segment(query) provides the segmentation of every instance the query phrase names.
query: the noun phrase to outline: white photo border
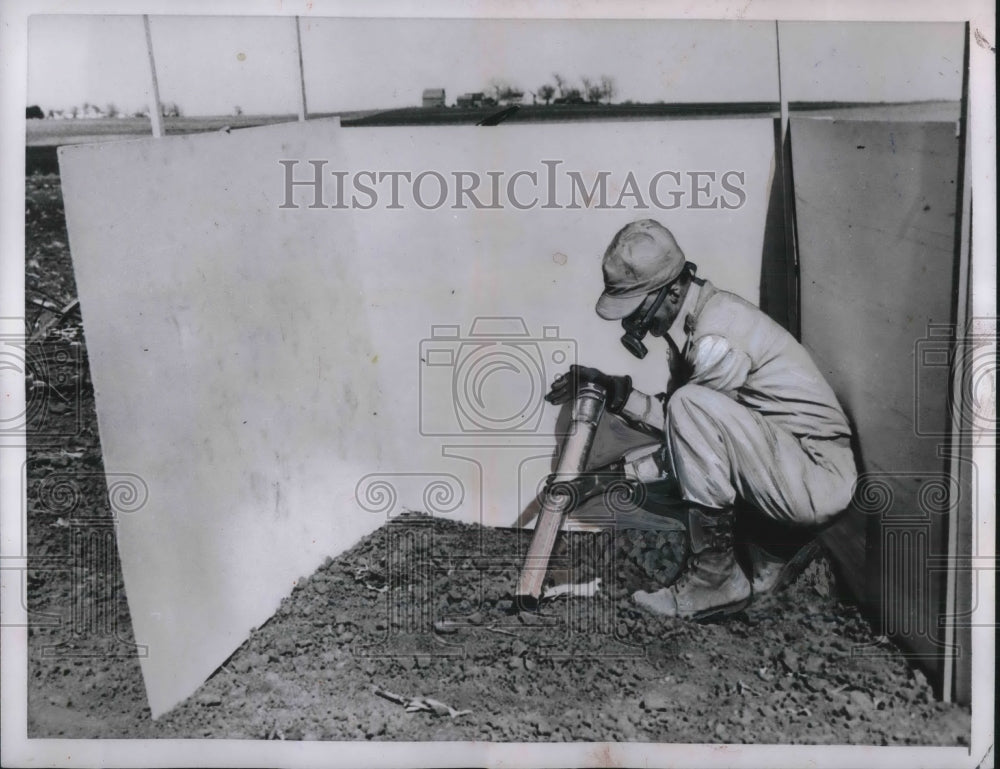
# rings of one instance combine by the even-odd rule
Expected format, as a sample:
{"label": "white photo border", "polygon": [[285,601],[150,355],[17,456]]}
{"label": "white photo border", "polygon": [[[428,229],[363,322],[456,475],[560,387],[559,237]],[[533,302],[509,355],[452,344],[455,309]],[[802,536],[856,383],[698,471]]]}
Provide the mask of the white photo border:
{"label": "white photo border", "polygon": [[[498,18],[689,19],[820,21],[906,21],[969,22],[970,43],[969,122],[971,145],[966,167],[976,200],[973,216],[972,261],[975,279],[970,316],[996,318],[995,7],[986,0],[945,3],[929,0],[900,3],[889,0],[820,2],[785,0],[675,2],[570,0],[546,2],[486,0],[385,0],[377,4],[331,0],[150,0],[84,0],[71,5],[57,0],[7,0],[0,9],[0,181],[0,320],[24,317],[24,162],[28,16],[47,13],[293,16],[312,17]],[[865,767],[874,765],[910,767],[993,766],[995,581],[983,579],[973,627],[972,732],[969,748],[772,745],[729,746],[622,743],[578,744],[278,742],[219,740],[83,740],[26,738],[27,666],[27,628],[7,625],[0,627],[2,656],[2,765],[7,766],[271,766],[294,767],[349,766],[671,766]],[[24,448],[3,447],[0,458],[3,557],[20,553]],[[976,448],[972,459],[982,470],[976,494],[978,554],[994,556],[995,534],[995,449]],[[4,373],[2,409],[21,412],[24,395],[23,384]],[[13,611],[21,588],[8,580],[21,576],[1,570],[3,611]]]}

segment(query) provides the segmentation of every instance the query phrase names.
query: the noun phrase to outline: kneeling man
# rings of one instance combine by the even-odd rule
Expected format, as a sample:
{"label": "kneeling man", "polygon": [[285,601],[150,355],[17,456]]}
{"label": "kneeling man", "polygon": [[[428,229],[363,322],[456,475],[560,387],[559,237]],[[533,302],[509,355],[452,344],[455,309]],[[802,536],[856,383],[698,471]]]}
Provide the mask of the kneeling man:
{"label": "kneeling man", "polygon": [[[857,475],[848,421],[832,390],[805,349],[789,333],[752,304],[699,278],[668,229],[652,219],[633,221],[616,234],[603,256],[604,291],[595,308],[602,319],[623,321],[625,346],[639,358],[647,353],[642,341],[647,332],[665,341],[669,375],[664,392],[652,396],[633,389],[630,376],[615,376],[577,365],[555,381],[546,399],[557,404],[572,400],[580,383],[593,382],[606,389],[606,408],[639,429],[659,436],[663,443],[651,454],[613,463],[569,481],[578,500],[601,494],[613,484],[673,482],[685,503],[692,555],[676,583],[650,594],[639,590],[634,599],[644,608],[666,616],[703,619],[740,610],[749,603],[753,590],[734,554],[734,506],[737,496],[776,521],[797,527],[822,527],[847,507]],[[768,578],[758,575],[757,590],[767,589]]]}

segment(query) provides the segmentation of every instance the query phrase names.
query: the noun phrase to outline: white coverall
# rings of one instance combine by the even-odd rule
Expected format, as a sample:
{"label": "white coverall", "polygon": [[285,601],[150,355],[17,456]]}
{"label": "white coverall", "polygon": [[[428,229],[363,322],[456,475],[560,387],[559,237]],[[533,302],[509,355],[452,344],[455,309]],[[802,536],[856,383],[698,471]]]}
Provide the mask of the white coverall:
{"label": "white coverall", "polygon": [[664,432],[665,446],[626,463],[626,476],[646,483],[666,478],[669,471],[678,481],[684,500],[712,508],[730,507],[738,496],[782,523],[820,525],[847,507],[857,475],[848,422],[833,392],[805,349],[786,331],[757,308],[736,295],[716,289],[710,282],[694,279],[676,320],[668,333],[687,363],[691,375],[663,406],[657,398],[633,390],[621,413],[626,419]]}

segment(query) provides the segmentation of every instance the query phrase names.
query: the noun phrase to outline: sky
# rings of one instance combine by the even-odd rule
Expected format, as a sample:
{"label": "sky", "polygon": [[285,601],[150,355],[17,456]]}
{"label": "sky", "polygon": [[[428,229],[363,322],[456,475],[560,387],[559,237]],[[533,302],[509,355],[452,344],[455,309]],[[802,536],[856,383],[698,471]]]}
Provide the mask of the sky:
{"label": "sky", "polygon": [[[558,73],[579,88],[581,77],[611,76],[616,82],[615,101],[778,101],[776,28],[773,22],[589,20],[466,20],[302,18],[301,32],[308,110],[322,112],[417,106],[424,88],[445,88],[448,104],[461,92],[485,90],[492,79],[503,79],[530,94]],[[811,22],[781,22],[782,87],[789,100],[887,101],[950,100],[959,99],[964,30],[962,24]],[[296,112],[299,86],[294,17],[153,16],[151,33],[162,102],[178,104],[186,115],[232,114],[237,106],[246,114]],[[132,113],[151,101],[144,30],[140,16],[32,16],[28,27],[28,102],[49,109],[64,109],[87,102]]]}

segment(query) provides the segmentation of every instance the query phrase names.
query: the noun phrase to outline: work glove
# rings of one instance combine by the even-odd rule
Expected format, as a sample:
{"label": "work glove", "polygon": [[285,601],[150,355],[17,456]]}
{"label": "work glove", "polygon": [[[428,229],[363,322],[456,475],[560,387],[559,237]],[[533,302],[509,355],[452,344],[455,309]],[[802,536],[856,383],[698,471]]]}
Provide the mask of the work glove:
{"label": "work glove", "polygon": [[571,479],[561,479],[554,473],[547,477],[543,497],[552,494],[570,497],[569,509],[574,509],[588,499],[614,490],[616,497],[627,502],[636,499],[638,483],[626,477],[624,470],[624,462],[619,461],[583,473]]}
{"label": "work glove", "polygon": [[632,381],[630,376],[613,376],[605,374],[599,370],[574,364],[570,368],[567,374],[557,376],[545,398],[550,403],[558,405],[575,399],[580,386],[586,383],[591,383],[599,386],[605,390],[605,404],[608,411],[616,414],[620,413],[632,391]]}

